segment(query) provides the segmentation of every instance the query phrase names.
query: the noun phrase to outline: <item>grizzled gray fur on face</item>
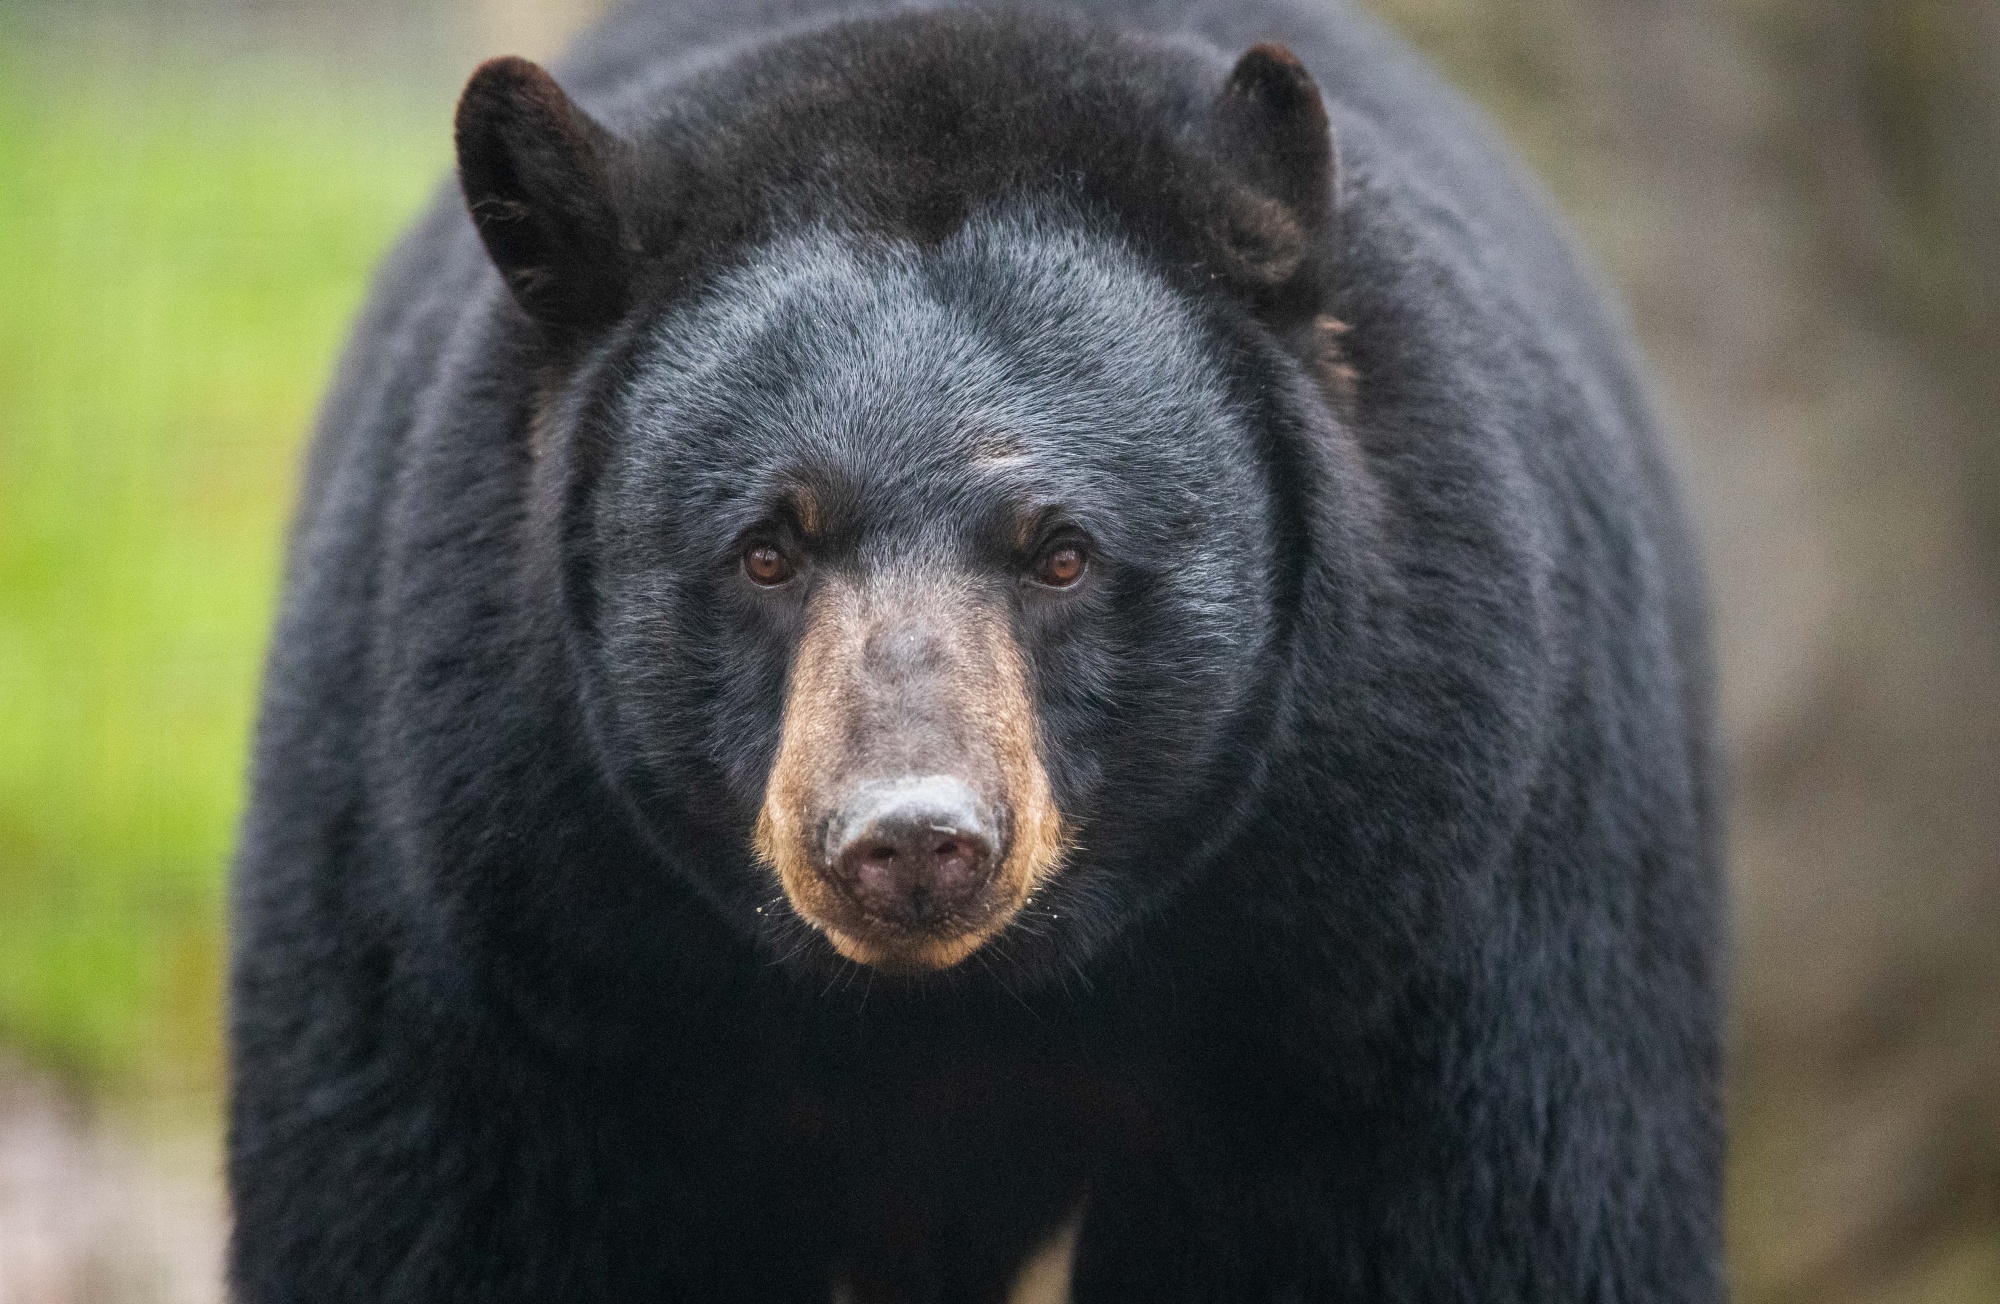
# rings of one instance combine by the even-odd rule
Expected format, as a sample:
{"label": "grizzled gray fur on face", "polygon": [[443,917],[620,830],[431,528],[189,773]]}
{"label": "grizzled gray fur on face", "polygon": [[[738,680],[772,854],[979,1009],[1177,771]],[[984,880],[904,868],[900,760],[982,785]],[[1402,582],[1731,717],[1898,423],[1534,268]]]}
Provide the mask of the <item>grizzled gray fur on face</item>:
{"label": "grizzled gray fur on face", "polygon": [[[738,822],[763,812],[761,864],[709,886],[745,924],[787,935],[795,913],[769,908],[771,867],[806,917],[862,916],[827,877],[820,841],[854,784],[936,772],[963,782],[996,810],[995,888],[963,922],[903,946],[961,959],[1036,897],[1029,924],[994,947],[998,963],[1053,962],[1044,938],[1083,933],[1119,878],[1121,896],[1140,900],[1165,886],[1179,857],[1139,850],[1186,827],[1181,816],[1241,725],[1271,643],[1267,470],[1251,454],[1250,413],[1221,366],[1227,342],[1116,238],[1073,213],[987,212],[931,248],[820,229],[778,241],[636,336],[604,420],[620,433],[594,509],[594,577],[609,674],[604,729],[634,761],[633,796],[703,788],[701,807]],[[1065,592],[1021,580],[1022,555],[1071,535],[1090,539],[1089,574]],[[734,565],[745,539],[777,531],[802,573],[774,590],[744,582]],[[947,661],[925,685],[893,686],[895,638],[916,638]],[[1086,856],[1053,873],[1072,839],[1059,811],[1072,811]],[[837,927],[831,938],[850,957],[880,949]],[[770,746],[780,711],[790,722],[774,763]],[[1126,491],[1135,482],[1164,486],[1140,503]],[[1113,694],[1131,706],[1113,715],[1093,705]],[[663,837],[684,813],[662,811]]]}
{"label": "grizzled gray fur on face", "polygon": [[1076,2],[1064,10],[642,0],[617,9],[556,70],[496,59],[472,75],[455,119],[459,180],[389,259],[323,412],[299,507],[235,880],[230,1165],[235,1296],[248,1301],[1026,1301],[1424,1301],[1719,1301],[1721,914],[1710,682],[1698,566],[1624,331],[1544,210],[1456,99],[1397,43],[1343,4]]}

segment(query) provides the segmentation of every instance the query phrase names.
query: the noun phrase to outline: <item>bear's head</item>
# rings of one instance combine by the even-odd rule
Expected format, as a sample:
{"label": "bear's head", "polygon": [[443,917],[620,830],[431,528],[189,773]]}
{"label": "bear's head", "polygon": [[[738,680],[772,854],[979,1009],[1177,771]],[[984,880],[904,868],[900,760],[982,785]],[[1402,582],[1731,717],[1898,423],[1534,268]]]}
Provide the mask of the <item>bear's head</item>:
{"label": "bear's head", "polygon": [[458,113],[461,176],[471,214],[510,291],[539,376],[531,429],[536,537],[546,540],[593,744],[612,783],[660,853],[743,929],[803,961],[923,974],[979,957],[1030,974],[1072,963],[1228,846],[1268,760],[1304,553],[1309,447],[1339,401],[1323,313],[1335,167],[1325,111],[1303,68],[1279,47],[1258,46],[1227,71],[1191,55],[1062,28],[959,15],[846,26],[715,69],[618,131],[597,122],[531,63],[498,60],[475,75]]}

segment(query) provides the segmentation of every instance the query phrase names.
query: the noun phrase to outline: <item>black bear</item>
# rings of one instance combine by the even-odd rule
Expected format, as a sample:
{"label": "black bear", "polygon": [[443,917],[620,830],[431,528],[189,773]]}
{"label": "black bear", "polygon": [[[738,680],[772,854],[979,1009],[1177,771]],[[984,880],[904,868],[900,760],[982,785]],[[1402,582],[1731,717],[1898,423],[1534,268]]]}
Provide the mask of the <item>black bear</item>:
{"label": "black bear", "polygon": [[1147,1301],[1719,1301],[1721,903],[1710,694],[1697,562],[1624,330],[1545,212],[1458,101],[1376,25],[1342,6],[1239,0],[1021,11],[730,4],[623,8],[551,75],[519,59],[480,67],[457,111],[459,182],[389,260],[335,385],[305,474],[234,890],[232,1289],[245,1304],[285,1301]]}

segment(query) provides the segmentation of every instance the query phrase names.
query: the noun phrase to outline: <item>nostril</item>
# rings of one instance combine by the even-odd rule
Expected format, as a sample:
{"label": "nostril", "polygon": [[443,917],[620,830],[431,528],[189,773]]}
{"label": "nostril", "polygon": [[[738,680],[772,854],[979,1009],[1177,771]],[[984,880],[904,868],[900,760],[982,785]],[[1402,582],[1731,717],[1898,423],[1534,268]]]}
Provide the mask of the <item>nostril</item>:
{"label": "nostril", "polygon": [[939,841],[930,851],[932,875],[938,891],[950,896],[965,896],[977,889],[983,881],[988,857],[983,843],[964,838],[952,838]]}
{"label": "nostril", "polygon": [[835,874],[868,898],[883,898],[894,894],[898,867],[898,849],[892,842],[882,839],[866,839],[852,846],[834,862],[832,867]]}

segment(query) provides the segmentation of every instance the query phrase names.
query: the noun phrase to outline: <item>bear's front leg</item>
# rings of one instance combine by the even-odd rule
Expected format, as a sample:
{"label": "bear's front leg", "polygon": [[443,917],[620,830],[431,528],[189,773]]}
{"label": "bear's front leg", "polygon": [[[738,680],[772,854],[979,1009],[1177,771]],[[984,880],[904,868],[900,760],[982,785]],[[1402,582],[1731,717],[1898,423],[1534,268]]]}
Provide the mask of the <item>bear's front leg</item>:
{"label": "bear's front leg", "polygon": [[1454,1092],[1420,1081],[1356,1109],[1267,1084],[1259,1091],[1238,1093],[1210,1113],[1185,1116],[1159,1150],[1100,1180],[1090,1196],[1072,1269],[1073,1304],[1128,1302],[1204,1304],[1578,1304],[1712,1304],[1723,1297],[1703,1197],[1713,1175],[1704,1164],[1672,1162],[1661,1143],[1672,1101],[1636,1102],[1608,1092]]}

